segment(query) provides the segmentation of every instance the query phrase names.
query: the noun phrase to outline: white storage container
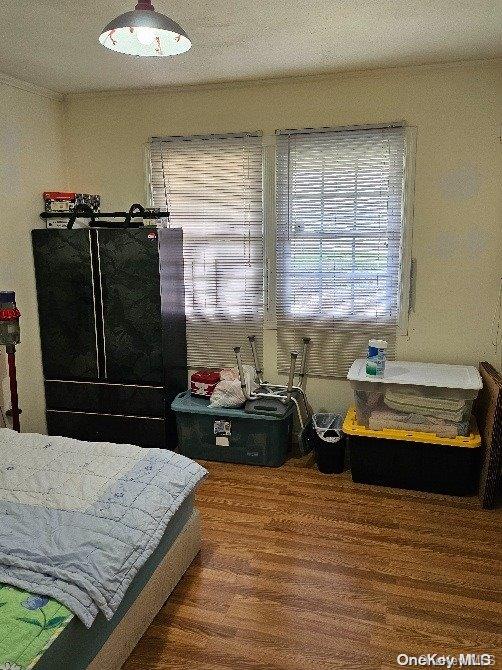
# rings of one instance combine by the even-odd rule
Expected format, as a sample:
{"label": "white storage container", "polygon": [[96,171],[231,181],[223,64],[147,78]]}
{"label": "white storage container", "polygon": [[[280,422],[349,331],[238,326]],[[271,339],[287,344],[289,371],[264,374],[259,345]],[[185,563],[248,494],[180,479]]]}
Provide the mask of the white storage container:
{"label": "white storage container", "polygon": [[382,378],[366,375],[366,359],[358,359],[352,365],[347,376],[354,390],[357,422],[373,430],[396,429],[434,433],[440,437],[454,438],[460,435],[468,435],[473,403],[482,385],[480,374],[475,367],[455,365],[388,361]]}

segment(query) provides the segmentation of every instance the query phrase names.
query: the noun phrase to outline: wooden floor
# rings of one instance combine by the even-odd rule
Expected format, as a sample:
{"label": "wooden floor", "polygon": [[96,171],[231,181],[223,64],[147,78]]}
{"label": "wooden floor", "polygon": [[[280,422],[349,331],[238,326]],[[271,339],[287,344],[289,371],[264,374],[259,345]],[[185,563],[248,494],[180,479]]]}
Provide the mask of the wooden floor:
{"label": "wooden floor", "polygon": [[127,670],[198,669],[322,670],[341,669],[397,669],[396,654],[480,652],[498,653],[497,667],[502,667],[501,604],[501,512],[479,510],[477,499],[453,498],[352,484],[349,475],[323,475],[314,469],[287,466],[274,470],[228,464],[204,463],[211,473],[198,493],[198,505],[204,519],[204,548],[123,668]]}

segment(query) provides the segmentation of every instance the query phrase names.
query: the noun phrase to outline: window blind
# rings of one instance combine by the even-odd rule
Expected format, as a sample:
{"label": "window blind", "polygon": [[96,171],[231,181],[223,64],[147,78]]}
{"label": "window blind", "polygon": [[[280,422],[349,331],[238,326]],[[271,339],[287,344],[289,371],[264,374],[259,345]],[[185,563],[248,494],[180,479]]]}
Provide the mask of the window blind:
{"label": "window blind", "polygon": [[303,335],[312,337],[309,359],[309,374],[327,377],[344,377],[353,360],[364,355],[370,338],[382,338],[388,341],[390,358],[394,355],[398,319],[403,236],[405,136],[403,127],[337,130],[280,132],[277,139],[277,298],[278,370],[285,373],[289,363],[289,350],[299,348]]}
{"label": "window blind", "polygon": [[190,367],[235,365],[233,347],[244,343],[248,334],[256,334],[260,357],[262,353],[263,313],[263,232],[262,181],[262,141],[259,135],[227,135],[221,136],[152,138],[150,145],[150,178],[152,201],[155,207],[169,207],[171,226],[184,228],[184,247],[188,361]]}

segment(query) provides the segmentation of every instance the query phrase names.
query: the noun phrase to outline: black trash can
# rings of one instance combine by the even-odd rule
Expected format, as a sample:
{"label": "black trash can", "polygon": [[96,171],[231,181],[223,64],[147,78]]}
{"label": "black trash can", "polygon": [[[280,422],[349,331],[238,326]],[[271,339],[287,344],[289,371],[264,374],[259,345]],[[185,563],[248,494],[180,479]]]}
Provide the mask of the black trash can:
{"label": "black trash can", "polygon": [[312,419],[312,430],[311,437],[317,464],[319,471],[326,474],[333,474],[343,472],[345,459],[345,437],[341,430],[342,418],[340,415],[332,414],[315,414]]}

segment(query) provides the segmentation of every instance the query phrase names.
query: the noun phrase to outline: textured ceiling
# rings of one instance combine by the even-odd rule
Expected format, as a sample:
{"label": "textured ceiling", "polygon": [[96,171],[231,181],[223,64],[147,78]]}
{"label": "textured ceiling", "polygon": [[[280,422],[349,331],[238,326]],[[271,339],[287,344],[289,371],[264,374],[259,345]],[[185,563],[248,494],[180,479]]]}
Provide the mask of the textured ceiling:
{"label": "textured ceiling", "polygon": [[80,1],[43,0],[13,1],[0,0],[0,72],[61,92],[89,90],[176,85],[394,65],[502,56],[502,0],[281,0],[235,0],[215,0],[207,4],[193,0],[156,0],[155,8],[180,23],[192,40],[194,46],[187,54],[167,59],[139,59],[109,52],[96,41],[103,26],[117,15],[133,8],[136,0]]}

